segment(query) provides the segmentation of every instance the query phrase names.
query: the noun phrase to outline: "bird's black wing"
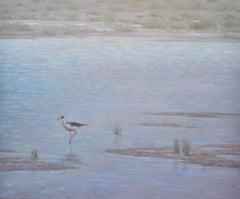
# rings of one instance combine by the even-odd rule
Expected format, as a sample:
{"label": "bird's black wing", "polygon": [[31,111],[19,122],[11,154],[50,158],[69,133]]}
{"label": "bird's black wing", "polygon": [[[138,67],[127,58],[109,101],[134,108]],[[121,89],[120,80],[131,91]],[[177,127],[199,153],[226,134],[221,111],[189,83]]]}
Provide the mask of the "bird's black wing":
{"label": "bird's black wing", "polygon": [[78,127],[83,126],[87,124],[83,124],[75,122],[67,122],[67,124],[70,124],[68,125]]}

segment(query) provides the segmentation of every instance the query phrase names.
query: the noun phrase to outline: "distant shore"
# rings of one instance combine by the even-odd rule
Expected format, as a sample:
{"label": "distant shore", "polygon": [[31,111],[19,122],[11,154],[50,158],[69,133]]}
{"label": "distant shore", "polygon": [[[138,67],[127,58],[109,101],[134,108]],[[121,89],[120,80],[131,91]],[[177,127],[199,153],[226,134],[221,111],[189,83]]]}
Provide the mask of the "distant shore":
{"label": "distant shore", "polygon": [[126,1],[116,0],[71,0],[67,1],[59,0],[23,0],[20,2],[16,0],[10,1],[0,1],[0,38],[28,38],[51,37],[69,37],[98,36],[117,36],[140,37],[152,37],[164,41],[211,41],[240,40],[240,11],[238,1],[212,0],[204,0],[200,1],[192,0],[173,1],[165,0],[150,0],[146,1],[140,0],[130,0]]}
{"label": "distant shore", "polygon": [[227,33],[217,32],[190,32],[184,31],[180,32],[168,31],[142,31],[140,32],[127,32],[123,33],[107,32],[98,32],[84,33],[69,35],[63,35],[59,34],[55,35],[39,34],[31,34],[25,33],[21,34],[17,33],[10,33],[2,34],[0,35],[0,39],[19,39],[24,38],[24,39],[28,38],[32,39],[37,38],[70,38],[68,37],[78,38],[92,36],[107,37],[111,36],[112,37],[124,37],[145,38],[150,38],[155,39],[161,41],[240,41],[240,34],[236,33],[226,32]]}

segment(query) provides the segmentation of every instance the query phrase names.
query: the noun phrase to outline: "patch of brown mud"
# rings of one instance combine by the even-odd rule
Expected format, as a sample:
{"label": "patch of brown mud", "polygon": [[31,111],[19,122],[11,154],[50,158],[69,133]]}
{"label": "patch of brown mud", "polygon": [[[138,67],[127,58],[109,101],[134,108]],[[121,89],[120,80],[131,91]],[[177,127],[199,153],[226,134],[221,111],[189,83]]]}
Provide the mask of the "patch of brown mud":
{"label": "patch of brown mud", "polygon": [[0,153],[18,153],[16,150],[8,149],[0,149]]}
{"label": "patch of brown mud", "polygon": [[[75,167],[65,165],[60,163],[46,162],[34,161],[30,159],[22,157],[0,157],[0,171],[19,171],[23,170],[36,171],[58,170],[69,169],[74,169]],[[18,153],[17,151],[9,149],[0,149],[0,152],[3,153]]]}
{"label": "patch of brown mud", "polygon": [[[240,145],[214,144],[210,144],[212,145],[203,145],[191,148],[189,156],[184,156],[183,154],[175,153],[173,152],[173,148],[168,146],[166,147],[139,148],[114,149],[110,149],[105,151],[107,152],[125,155],[145,157],[152,157],[169,159],[180,160],[184,161],[188,163],[199,164],[199,165],[210,166],[236,168],[240,168],[240,162],[238,161],[226,159],[222,157],[219,156],[224,155],[234,155],[239,156],[240,154]],[[208,149],[211,148],[211,150]]]}
{"label": "patch of brown mud", "polygon": [[141,126],[152,127],[168,127],[183,128],[196,128],[193,126],[183,125],[176,123],[169,123],[163,122],[165,123],[153,122],[145,122],[143,123],[139,123],[137,124]]}
{"label": "patch of brown mud", "polygon": [[0,171],[14,171],[27,170],[31,171],[56,170],[70,169],[74,169],[74,167],[65,165],[60,163],[44,162],[33,161],[26,158],[14,157],[0,157]]}

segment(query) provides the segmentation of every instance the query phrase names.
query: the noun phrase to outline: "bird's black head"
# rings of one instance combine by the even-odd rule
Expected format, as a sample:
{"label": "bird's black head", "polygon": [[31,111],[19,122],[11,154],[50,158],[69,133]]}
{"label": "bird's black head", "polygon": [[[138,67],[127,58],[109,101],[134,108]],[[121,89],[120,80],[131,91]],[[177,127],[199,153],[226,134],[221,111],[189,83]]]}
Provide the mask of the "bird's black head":
{"label": "bird's black head", "polygon": [[60,116],[60,117],[56,119],[58,120],[64,119],[64,116]]}

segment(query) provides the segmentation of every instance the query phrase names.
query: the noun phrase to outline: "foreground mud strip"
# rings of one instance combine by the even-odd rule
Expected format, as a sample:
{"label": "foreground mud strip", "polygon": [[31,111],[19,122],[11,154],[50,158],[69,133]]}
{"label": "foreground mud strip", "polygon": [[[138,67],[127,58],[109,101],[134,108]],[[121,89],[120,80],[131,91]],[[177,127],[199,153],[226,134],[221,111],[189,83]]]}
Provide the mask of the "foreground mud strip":
{"label": "foreground mud strip", "polygon": [[145,157],[152,157],[169,159],[185,161],[187,163],[191,163],[206,166],[226,167],[233,168],[240,168],[240,145],[236,145],[234,144],[230,145],[226,144],[211,144],[207,145],[204,145],[191,148],[189,157],[182,154],[178,154],[174,153],[172,147],[164,147],[142,148],[137,148],[115,149],[110,149],[105,152],[107,152],[119,154],[124,155],[136,156]]}
{"label": "foreground mud strip", "polygon": [[[60,163],[46,162],[34,161],[30,159],[22,157],[0,157],[0,171],[18,171],[23,170],[36,171],[59,170],[70,169],[74,169],[75,167],[65,165]],[[1,148],[0,153],[13,153],[17,152],[13,150],[6,150],[2,149]]]}

